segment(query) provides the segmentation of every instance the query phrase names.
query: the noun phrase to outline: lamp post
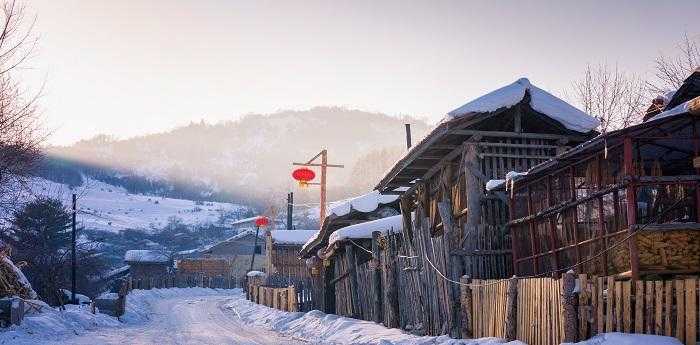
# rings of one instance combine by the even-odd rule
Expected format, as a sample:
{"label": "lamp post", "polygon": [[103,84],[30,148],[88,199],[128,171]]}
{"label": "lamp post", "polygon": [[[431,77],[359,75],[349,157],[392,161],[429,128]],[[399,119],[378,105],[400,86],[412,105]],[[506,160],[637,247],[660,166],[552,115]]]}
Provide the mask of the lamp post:
{"label": "lamp post", "polygon": [[[305,167],[294,170],[292,175],[294,179],[298,181],[301,187],[306,187],[309,185],[320,185],[320,206],[319,219],[321,223],[324,220],[326,215],[326,209],[327,177],[327,168],[331,167],[338,168],[344,168],[344,165],[334,164],[328,164],[327,149],[323,149],[318,154],[305,163],[300,163],[294,162],[292,165]],[[320,183],[315,183],[311,182],[315,177],[314,171],[306,167],[320,167],[321,169]],[[314,163],[320,156],[322,162],[318,163]]]}
{"label": "lamp post", "polygon": [[262,226],[266,226],[270,223],[268,218],[264,216],[260,216],[255,220],[256,230],[254,243],[253,254],[251,258],[250,267],[249,272],[253,270],[254,261],[257,248],[259,232],[260,227]]}

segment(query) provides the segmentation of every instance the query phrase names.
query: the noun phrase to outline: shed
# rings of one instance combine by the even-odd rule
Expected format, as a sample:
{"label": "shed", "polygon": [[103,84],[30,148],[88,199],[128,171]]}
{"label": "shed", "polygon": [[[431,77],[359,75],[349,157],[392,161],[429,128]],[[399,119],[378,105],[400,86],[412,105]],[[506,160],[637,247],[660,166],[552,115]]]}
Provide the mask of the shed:
{"label": "shed", "polygon": [[333,279],[335,275],[333,264],[327,257],[325,253],[331,234],[341,228],[351,225],[365,222],[399,214],[398,195],[382,195],[377,190],[362,195],[330,203],[326,218],[322,221],[320,231],[306,242],[300,251],[300,256],[306,259],[307,267],[312,272],[312,300],[314,308],[333,314],[335,310],[335,296]]}
{"label": "shed", "polygon": [[614,275],[639,279],[649,276],[668,276],[700,273],[700,72],[696,71],[675,94],[663,111],[640,124],[604,134],[530,170],[513,181],[510,200],[513,210],[509,224],[512,233],[515,273],[519,275],[541,274],[568,270],[597,275]]}
{"label": "shed", "polygon": [[308,278],[310,277],[308,270],[306,269],[305,262],[300,259],[299,253],[303,245],[311,238],[317,234],[319,230],[273,230],[266,233],[266,266],[268,276],[275,277],[280,277],[286,280],[291,281]]}
{"label": "shed", "polygon": [[403,233],[406,239],[400,249],[401,256],[417,258],[416,269],[405,272],[408,289],[415,292],[409,299],[420,302],[414,314],[401,314],[420,319],[400,321],[405,324],[422,325],[426,334],[441,334],[448,332],[453,336],[459,336],[459,286],[446,280],[458,281],[462,275],[483,279],[508,277],[513,274],[509,235],[506,225],[509,219],[506,196],[502,193],[485,193],[486,184],[489,180],[502,178],[508,171],[522,171],[546,161],[569,148],[598,135],[594,130],[600,124],[596,119],[522,78],[513,83],[479,97],[448,113],[440,123],[389,170],[375,188],[382,193],[401,195],[400,204],[403,220]]}

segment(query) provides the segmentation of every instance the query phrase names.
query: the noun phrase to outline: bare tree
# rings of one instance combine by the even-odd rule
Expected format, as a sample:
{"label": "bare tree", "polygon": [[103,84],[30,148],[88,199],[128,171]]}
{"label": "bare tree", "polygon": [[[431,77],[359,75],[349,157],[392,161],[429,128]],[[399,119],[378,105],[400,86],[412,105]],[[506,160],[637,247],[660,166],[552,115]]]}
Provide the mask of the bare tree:
{"label": "bare tree", "polygon": [[574,98],[582,107],[585,112],[599,119],[602,124],[598,129],[602,132],[623,128],[641,121],[647,98],[644,87],[645,83],[640,77],[620,71],[617,66],[612,67],[605,64],[594,66],[588,65],[582,78],[573,83]]}
{"label": "bare tree", "polygon": [[654,79],[646,83],[647,90],[654,95],[663,94],[669,91],[676,90],[680,87],[683,82],[696,68],[700,67],[700,36],[692,37],[685,33],[682,40],[678,45],[678,50],[675,55],[669,56],[662,53],[654,60]]}
{"label": "bare tree", "polygon": [[43,140],[37,108],[37,101],[39,93],[29,95],[15,77],[16,72],[24,68],[28,59],[33,55],[38,39],[32,34],[35,21],[34,19],[28,21],[25,17],[25,7],[13,0],[6,0],[1,2],[0,17],[0,77],[0,213],[5,214],[15,203],[16,195],[21,185],[26,185],[27,178],[34,166],[40,158],[40,144]]}

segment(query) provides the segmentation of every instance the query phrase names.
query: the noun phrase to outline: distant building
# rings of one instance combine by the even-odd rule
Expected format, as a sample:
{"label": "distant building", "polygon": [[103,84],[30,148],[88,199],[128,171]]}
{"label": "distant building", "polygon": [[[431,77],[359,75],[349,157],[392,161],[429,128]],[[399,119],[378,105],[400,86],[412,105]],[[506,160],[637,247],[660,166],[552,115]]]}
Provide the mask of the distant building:
{"label": "distant building", "polygon": [[304,261],[299,258],[299,253],[303,245],[318,233],[318,230],[275,230],[267,232],[266,241],[266,269],[269,276],[273,275],[293,280],[303,278],[310,277]]}
{"label": "distant building", "polygon": [[178,269],[180,269],[180,263],[184,263],[183,269],[192,271],[192,267],[212,267],[213,263],[216,262],[217,272],[223,275],[220,268],[224,266],[223,262],[227,263],[231,275],[236,277],[243,276],[250,268],[250,264],[254,254],[253,270],[264,270],[265,266],[265,250],[266,246],[265,233],[265,229],[259,229],[257,242],[256,240],[256,229],[249,229],[227,239],[201,248],[179,252],[175,255],[178,260]]}
{"label": "distant building", "polygon": [[129,265],[129,271],[132,278],[137,280],[155,278],[167,274],[172,264],[171,256],[162,251],[152,250],[129,250],[125,253],[124,262]]}

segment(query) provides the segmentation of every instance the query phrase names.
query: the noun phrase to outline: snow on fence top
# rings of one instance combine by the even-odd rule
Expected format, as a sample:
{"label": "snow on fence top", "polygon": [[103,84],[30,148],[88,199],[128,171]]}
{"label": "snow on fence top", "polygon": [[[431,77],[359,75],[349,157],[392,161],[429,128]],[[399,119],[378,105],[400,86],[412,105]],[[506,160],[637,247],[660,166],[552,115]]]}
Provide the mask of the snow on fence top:
{"label": "snow on fence top", "polygon": [[403,227],[402,215],[397,215],[357,224],[356,224],[341,228],[331,234],[329,240],[329,246],[333,245],[335,242],[350,239],[363,239],[372,238],[372,233],[375,231],[381,231],[384,236],[390,232],[395,233],[402,231]]}
{"label": "snow on fence top", "polygon": [[298,245],[302,245],[306,243],[309,239],[315,236],[318,230],[274,230],[269,232],[273,243],[278,244]]}
{"label": "snow on fence top", "polygon": [[522,78],[509,85],[503,87],[477,98],[458,108],[448,113],[447,117],[442,121],[447,121],[472,114],[492,112],[502,108],[509,108],[519,103],[525,96],[526,90],[530,95],[530,106],[535,110],[561,123],[568,129],[579,132],[586,133],[598,127],[600,123],[597,119],[591,116],[553,95],[531,84],[527,78]]}
{"label": "snow on fence top", "polygon": [[333,214],[337,216],[345,216],[353,210],[365,213],[374,211],[381,205],[391,203],[398,199],[398,195],[382,195],[376,190],[372,191],[372,192],[356,197],[331,203],[328,214]]}
{"label": "snow on fence top", "polygon": [[125,254],[124,261],[134,263],[167,263],[171,260],[168,254],[161,251],[153,250],[128,250]]}

